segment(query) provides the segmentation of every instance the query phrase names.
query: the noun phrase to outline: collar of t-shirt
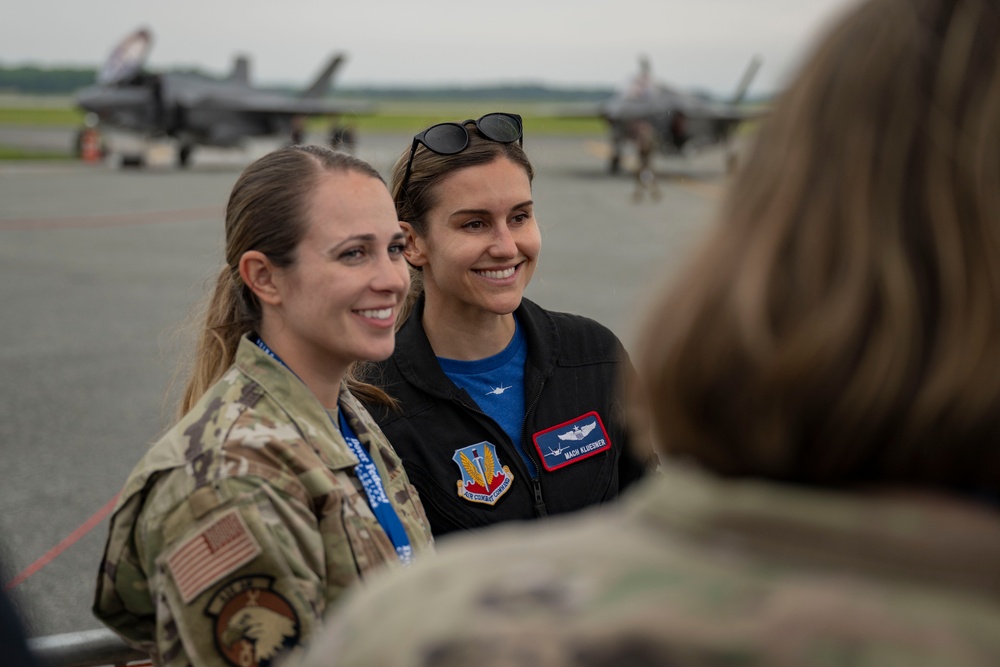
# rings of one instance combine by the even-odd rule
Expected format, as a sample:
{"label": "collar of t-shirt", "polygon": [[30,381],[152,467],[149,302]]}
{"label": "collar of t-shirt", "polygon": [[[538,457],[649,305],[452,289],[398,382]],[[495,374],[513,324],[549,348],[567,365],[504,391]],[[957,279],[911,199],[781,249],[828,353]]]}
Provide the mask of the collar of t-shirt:
{"label": "collar of t-shirt", "polygon": [[509,344],[498,354],[480,360],[466,361],[437,357],[444,374],[457,386],[465,390],[483,412],[496,421],[508,436],[533,477],[537,475],[535,465],[524,450],[522,442],[522,432],[525,414],[524,371],[527,355],[527,340],[522,328],[515,317],[515,333]]}

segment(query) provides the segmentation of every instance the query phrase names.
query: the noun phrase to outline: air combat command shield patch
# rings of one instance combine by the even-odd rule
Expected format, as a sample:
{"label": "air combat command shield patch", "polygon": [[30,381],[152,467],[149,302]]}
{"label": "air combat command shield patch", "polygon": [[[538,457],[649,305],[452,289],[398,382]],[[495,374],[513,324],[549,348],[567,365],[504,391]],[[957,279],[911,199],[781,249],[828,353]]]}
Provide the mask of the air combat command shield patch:
{"label": "air combat command shield patch", "polygon": [[513,480],[513,476],[508,466],[501,466],[494,445],[485,441],[456,450],[453,459],[462,474],[462,479],[457,482],[458,495],[463,498],[472,502],[494,505],[509,489]]}

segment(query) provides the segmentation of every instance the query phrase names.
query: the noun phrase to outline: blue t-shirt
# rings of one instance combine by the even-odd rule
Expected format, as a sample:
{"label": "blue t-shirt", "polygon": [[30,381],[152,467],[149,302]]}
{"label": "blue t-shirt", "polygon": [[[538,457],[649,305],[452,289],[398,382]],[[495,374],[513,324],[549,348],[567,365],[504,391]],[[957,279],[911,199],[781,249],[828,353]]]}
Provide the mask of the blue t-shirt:
{"label": "blue t-shirt", "polygon": [[524,370],[527,357],[527,345],[525,336],[515,317],[515,334],[506,348],[496,355],[475,361],[463,361],[438,357],[439,364],[448,378],[470,395],[483,412],[497,422],[510,438],[533,478],[537,475],[535,465],[522,448],[521,435],[525,413],[524,380]]}

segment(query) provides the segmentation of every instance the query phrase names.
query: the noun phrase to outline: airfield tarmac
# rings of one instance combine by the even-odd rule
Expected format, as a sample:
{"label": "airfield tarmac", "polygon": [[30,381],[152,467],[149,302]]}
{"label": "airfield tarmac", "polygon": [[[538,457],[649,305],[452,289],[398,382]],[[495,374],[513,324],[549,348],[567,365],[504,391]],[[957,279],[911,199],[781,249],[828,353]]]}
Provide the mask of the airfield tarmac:
{"label": "airfield tarmac", "polygon": [[[0,438],[3,466],[0,488],[0,558],[4,583],[33,564],[110,502],[150,442],[170,423],[174,405],[164,399],[178,360],[189,352],[190,336],[181,329],[193,305],[202,299],[222,264],[222,221],[226,198],[242,167],[277,144],[257,141],[247,151],[196,151],[192,168],[179,172],[167,164],[135,172],[75,163],[0,162],[0,362],[4,370],[0,393]],[[544,247],[527,296],[548,308],[588,315],[612,328],[631,350],[644,303],[679,263],[707,226],[724,187],[722,151],[656,163],[661,197],[634,202],[631,176],[608,177],[600,137],[531,137],[530,128],[524,144],[536,168],[534,194]],[[12,590],[33,637],[101,627],[90,613],[96,570],[108,528],[106,518],[45,567]],[[356,153],[386,173],[410,136],[361,135]],[[50,130],[40,132],[30,141],[63,141]],[[18,131],[0,127],[5,142]]]}

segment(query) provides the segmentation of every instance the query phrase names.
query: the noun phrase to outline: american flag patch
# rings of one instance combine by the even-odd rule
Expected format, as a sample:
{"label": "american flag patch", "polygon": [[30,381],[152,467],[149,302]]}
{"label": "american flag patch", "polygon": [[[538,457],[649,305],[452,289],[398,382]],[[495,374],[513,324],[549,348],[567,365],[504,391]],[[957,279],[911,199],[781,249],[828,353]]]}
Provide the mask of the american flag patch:
{"label": "american flag patch", "polygon": [[223,515],[202,531],[177,547],[166,561],[185,604],[189,604],[195,597],[221,578],[247,563],[261,553],[261,548],[248,529],[238,510],[234,509]]}

